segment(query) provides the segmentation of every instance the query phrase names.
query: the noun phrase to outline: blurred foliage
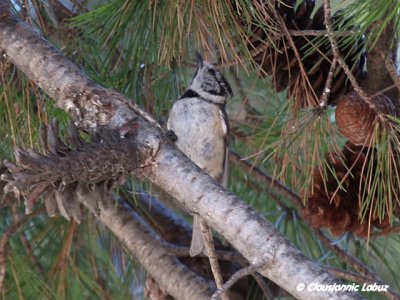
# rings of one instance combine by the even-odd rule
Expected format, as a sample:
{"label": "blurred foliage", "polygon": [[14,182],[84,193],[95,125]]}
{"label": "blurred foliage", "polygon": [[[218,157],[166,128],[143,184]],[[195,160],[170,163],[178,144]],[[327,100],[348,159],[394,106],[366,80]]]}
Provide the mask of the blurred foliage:
{"label": "blurred foliage", "polygon": [[[227,104],[233,133],[230,147],[289,186],[297,193],[312,185],[312,172],[317,165],[330,172],[323,155],[329,151],[341,149],[345,139],[338,134],[334,121],[334,107],[322,111],[306,108],[295,112],[284,91],[276,94],[268,77],[259,77],[259,71],[252,61],[246,42],[251,29],[238,23],[235,14],[262,27],[266,34],[266,41],[273,44],[274,36],[281,34],[273,22],[267,23],[258,12],[257,1],[235,0],[236,9],[231,6],[229,1],[140,1],[122,0],[100,1],[14,0],[16,12],[28,23],[34,26],[95,80],[103,85],[121,91],[162,123],[166,121],[169,108],[186,87],[194,70],[194,52],[198,50],[208,59],[221,64],[235,95]],[[69,223],[60,217],[49,218],[42,212],[27,219],[22,230],[13,235],[8,246],[6,288],[0,295],[2,299],[112,299],[143,298],[144,272],[106,229],[88,214],[81,224]],[[0,151],[3,159],[12,157],[12,145],[37,149],[39,125],[57,117],[62,126],[68,123],[68,115],[57,108],[45,94],[6,60],[0,58],[0,115],[2,119]],[[305,224],[289,199],[282,196],[277,197],[285,206],[275,204],[277,195],[271,194],[272,187],[253,178],[251,173],[232,165],[229,187],[232,191],[258,210],[309,257],[321,264],[351,270],[348,266],[323,246],[310,228]],[[398,234],[370,238],[369,242],[347,234],[333,241],[374,270],[394,289],[400,289],[399,263],[400,239]],[[369,35],[370,48],[388,21],[393,21],[399,29],[400,5],[396,0],[333,1],[335,11],[339,8],[350,18],[348,25],[364,31],[377,21],[383,24]],[[10,223],[10,209],[0,208],[0,232],[4,232]],[[132,179],[129,185],[162,194],[148,183],[140,183]],[[371,293],[364,295],[371,299],[377,299],[383,295]],[[59,8],[61,3],[68,13]],[[23,206],[18,208],[23,215]]]}

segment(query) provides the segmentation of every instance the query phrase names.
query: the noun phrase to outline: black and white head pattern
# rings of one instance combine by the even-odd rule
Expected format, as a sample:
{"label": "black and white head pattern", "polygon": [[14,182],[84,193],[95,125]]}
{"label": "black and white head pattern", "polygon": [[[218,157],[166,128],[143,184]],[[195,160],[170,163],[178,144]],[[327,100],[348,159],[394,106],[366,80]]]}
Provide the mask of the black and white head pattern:
{"label": "black and white head pattern", "polygon": [[216,66],[205,61],[198,54],[198,67],[194,76],[190,84],[189,89],[193,91],[199,95],[199,96],[207,101],[213,102],[217,104],[224,104],[228,96],[233,94],[231,88],[229,84],[220,70]]}

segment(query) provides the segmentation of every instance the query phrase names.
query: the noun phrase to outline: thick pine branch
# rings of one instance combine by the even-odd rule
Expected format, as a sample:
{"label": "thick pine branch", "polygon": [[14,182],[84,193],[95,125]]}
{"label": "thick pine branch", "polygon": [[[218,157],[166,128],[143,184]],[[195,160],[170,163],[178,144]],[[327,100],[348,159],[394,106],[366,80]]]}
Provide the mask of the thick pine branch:
{"label": "thick pine branch", "polygon": [[[222,235],[253,264],[265,263],[259,270],[261,274],[267,277],[299,299],[358,299],[359,295],[347,292],[332,293],[316,291],[297,291],[296,287],[300,283],[333,284],[339,282],[319,266],[308,259],[268,222],[237,197],[223,189],[166,140],[160,129],[147,116],[120,94],[97,85],[59,52],[52,47],[35,32],[10,15],[3,1],[0,7],[0,48],[13,63],[31,79],[35,81],[47,94],[55,99],[58,106],[69,112],[78,127],[90,130],[102,125],[122,131],[133,126],[137,129],[137,133],[133,138],[138,148],[146,151],[147,156],[142,158],[141,167],[147,167],[148,178],[190,209],[198,214]],[[126,226],[126,212],[124,208],[100,211],[99,218],[117,235],[133,254],[140,255],[141,248],[136,247],[127,236],[134,238],[135,234],[130,226]],[[167,285],[165,281],[170,274],[166,273],[157,278],[173,297],[183,287],[179,285]],[[153,276],[160,271],[153,264],[142,264]],[[154,248],[152,253],[163,257],[161,250]],[[183,298],[181,293],[177,298]]]}
{"label": "thick pine branch", "polygon": [[[213,289],[212,285],[187,267],[178,260],[174,254],[164,247],[162,242],[153,230],[149,226],[127,203],[122,200],[117,200],[117,205],[103,196],[100,199],[100,205],[98,215],[98,219],[109,228],[127,249],[137,257],[141,264],[160,285],[165,290],[176,299],[209,299]],[[78,190],[77,200],[84,204],[88,202],[88,198],[95,196],[93,192],[85,190]],[[99,201],[99,196],[94,199],[89,199],[89,202]]]}

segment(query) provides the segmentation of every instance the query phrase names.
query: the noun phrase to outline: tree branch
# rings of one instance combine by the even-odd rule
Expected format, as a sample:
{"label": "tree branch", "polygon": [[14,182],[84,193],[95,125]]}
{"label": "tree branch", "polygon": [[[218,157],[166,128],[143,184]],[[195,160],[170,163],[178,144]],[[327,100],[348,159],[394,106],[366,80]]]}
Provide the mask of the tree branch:
{"label": "tree branch", "polygon": [[369,107],[375,111],[380,119],[382,119],[382,112],[378,109],[376,105],[372,100],[365,92],[361,87],[354,76],[351,71],[340,52],[334,33],[331,16],[331,11],[330,0],[323,0],[324,10],[324,16],[325,24],[334,57],[342,68],[352,85],[354,89],[357,93],[369,106]]}
{"label": "tree branch", "polygon": [[[213,290],[213,286],[180,262],[173,254],[163,247],[163,243],[145,221],[122,199],[118,199],[117,205],[113,202],[103,196],[100,202],[99,212],[93,211],[91,207],[86,207],[93,213],[98,213],[98,219],[111,230],[114,234],[140,262],[141,264],[160,285],[165,290],[176,299],[209,299]],[[77,200],[84,204],[88,202],[87,197],[94,197],[94,193],[80,189],[77,194]],[[98,197],[92,201],[100,199]]]}
{"label": "tree branch", "polygon": [[[291,36],[327,36],[328,32],[325,30],[288,30]],[[332,33],[337,37],[346,36],[351,36],[358,32],[351,30],[347,31],[336,31]]]}
{"label": "tree branch", "polygon": [[385,285],[381,283],[377,283],[375,280],[371,280],[371,278],[367,277],[351,272],[334,268],[325,266],[325,269],[332,274],[340,278],[355,282],[362,284],[378,284],[387,288],[387,289],[381,292],[386,295],[388,299],[393,300],[399,299],[399,295],[393,292],[389,287],[389,285]]}
{"label": "tree branch", "polygon": [[[137,195],[138,199],[137,200],[147,214],[151,215],[151,220],[156,220],[156,222],[152,225],[156,227],[156,230],[163,239],[169,243],[163,246],[167,248],[173,253],[181,257],[189,257],[189,246],[191,238],[192,228],[186,221],[177,215],[170,209],[165,206],[156,198],[144,192],[139,192]],[[248,264],[248,261],[241,255],[233,249],[229,249],[227,246],[223,246],[217,238],[215,244],[217,249],[216,253],[219,260],[235,262],[243,266]],[[207,258],[203,253],[196,257],[202,257]],[[185,246],[176,246],[176,244],[181,245],[187,245]],[[173,247],[171,243],[175,244]]]}
{"label": "tree branch", "polygon": [[[270,186],[273,191],[290,200],[296,207],[299,212],[303,211],[303,207],[301,198],[289,188],[284,185],[277,180],[273,179],[270,175],[251,164],[252,163],[242,158],[236,153],[232,151],[230,153],[230,159],[236,164],[247,172],[251,172],[254,177]],[[322,243],[329,250],[340,258],[353,269],[362,274],[361,277],[366,278],[371,282],[376,282],[381,285],[385,285],[376,273],[356,258],[343,250],[335,244],[319,229],[315,228],[310,225],[310,227],[316,236]],[[399,297],[397,292],[389,288],[386,294],[390,297],[394,298]],[[305,223],[309,224],[308,220],[301,218]],[[278,205],[283,206],[285,205],[281,202],[277,202]]]}
{"label": "tree branch", "polygon": [[[51,46],[34,31],[10,15],[3,1],[0,5],[0,47],[7,58],[11,61],[32,80],[36,82],[47,94],[56,100],[57,106],[67,111],[80,128],[91,131],[102,125],[122,131],[125,126],[137,128],[137,134],[133,137],[139,149],[146,149],[147,156],[143,158],[141,166],[147,169],[148,178],[190,209],[198,214],[222,235],[252,263],[269,262],[258,271],[299,299],[313,299],[330,297],[332,299],[360,299],[358,294],[340,291],[334,294],[321,291],[297,291],[296,287],[299,282],[312,282],[318,284],[333,284],[339,281],[308,259],[268,222],[237,197],[225,190],[169,143],[155,122],[126,98],[117,92],[103,88],[92,81],[58,51]],[[140,230],[135,231],[131,226],[126,226],[130,214],[118,205],[117,209],[108,208],[100,212],[99,219],[114,232],[118,232],[120,238],[132,253],[143,251],[144,247],[133,240],[136,234],[140,234]],[[179,289],[186,291],[186,296],[197,289],[186,289],[188,285],[182,285],[182,281],[173,286],[168,286],[170,295],[177,295]],[[151,273],[159,273],[159,266],[154,262],[144,261],[143,265]],[[162,250],[155,248],[145,254],[160,257],[170,257]],[[165,273],[154,276],[161,285],[167,281],[172,273]],[[170,268],[175,268],[172,263],[163,261]]]}
{"label": "tree branch", "polygon": [[220,299],[222,295],[234,285],[238,280],[251,274],[256,272],[258,268],[262,267],[262,263],[258,265],[251,265],[247,267],[241,269],[234,273],[228,281],[223,285],[222,289],[220,289],[213,294],[211,300],[216,300]]}
{"label": "tree branch", "polygon": [[[260,169],[247,160],[242,158],[239,154],[231,150],[229,155],[230,160],[243,169],[248,173],[251,173],[253,177],[257,179],[266,183],[271,188],[272,192],[281,195],[290,200],[292,204],[294,204],[296,208],[299,212],[303,210],[303,206],[301,198],[294,192],[291,189],[275,179],[270,175]],[[277,202],[278,205],[284,207],[285,205],[281,202]]]}

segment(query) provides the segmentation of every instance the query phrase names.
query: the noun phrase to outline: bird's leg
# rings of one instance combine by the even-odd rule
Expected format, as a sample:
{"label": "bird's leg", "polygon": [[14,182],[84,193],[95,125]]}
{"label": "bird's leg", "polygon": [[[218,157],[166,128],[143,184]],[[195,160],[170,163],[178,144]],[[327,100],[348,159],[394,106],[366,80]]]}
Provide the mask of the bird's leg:
{"label": "bird's leg", "polygon": [[[216,284],[218,290],[222,289],[224,283],[222,278],[221,271],[218,261],[213,240],[211,229],[207,224],[206,222],[201,219],[199,220],[200,224],[206,253],[204,253],[209,259],[210,264],[211,268]],[[223,293],[221,295],[221,299],[224,300],[229,300],[227,296]]]}

